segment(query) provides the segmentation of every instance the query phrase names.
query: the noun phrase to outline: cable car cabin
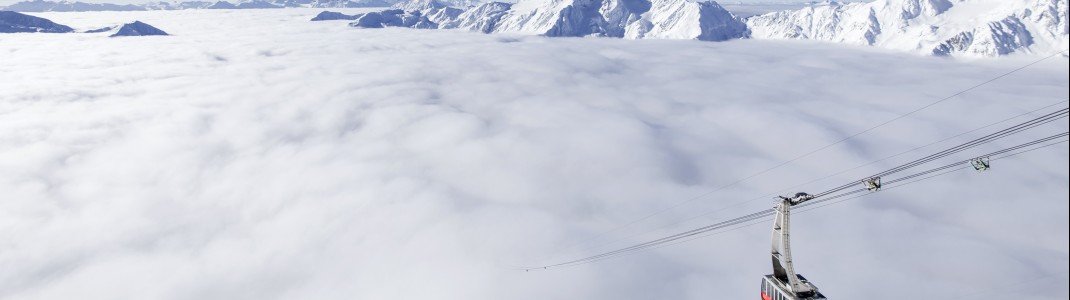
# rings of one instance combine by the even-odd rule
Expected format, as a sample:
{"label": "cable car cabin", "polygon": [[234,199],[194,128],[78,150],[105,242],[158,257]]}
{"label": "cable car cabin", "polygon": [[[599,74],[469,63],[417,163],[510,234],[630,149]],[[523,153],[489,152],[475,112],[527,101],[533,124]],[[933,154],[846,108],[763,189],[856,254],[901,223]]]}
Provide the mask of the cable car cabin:
{"label": "cable car cabin", "polygon": [[797,275],[800,282],[808,287],[810,292],[804,294],[796,295],[792,292],[790,290],[787,285],[780,280],[774,277],[774,275],[765,275],[762,281],[761,294],[762,300],[822,300],[827,299],[817,290],[818,289],[801,275]]}

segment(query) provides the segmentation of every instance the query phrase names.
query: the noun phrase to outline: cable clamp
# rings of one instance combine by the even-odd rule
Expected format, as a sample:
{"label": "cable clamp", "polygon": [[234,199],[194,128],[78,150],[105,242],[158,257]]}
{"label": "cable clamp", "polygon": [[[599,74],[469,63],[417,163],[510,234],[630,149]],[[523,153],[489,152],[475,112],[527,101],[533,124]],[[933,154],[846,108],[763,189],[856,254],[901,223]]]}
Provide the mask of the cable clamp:
{"label": "cable clamp", "polygon": [[881,189],[882,185],[881,181],[881,177],[877,176],[879,177],[874,177],[866,179],[865,178],[862,182],[865,186],[866,189],[870,191],[877,191]]}
{"label": "cable clamp", "polygon": [[990,169],[990,158],[986,156],[987,157],[980,157],[972,159],[970,162],[974,169],[978,171],[984,171]]}

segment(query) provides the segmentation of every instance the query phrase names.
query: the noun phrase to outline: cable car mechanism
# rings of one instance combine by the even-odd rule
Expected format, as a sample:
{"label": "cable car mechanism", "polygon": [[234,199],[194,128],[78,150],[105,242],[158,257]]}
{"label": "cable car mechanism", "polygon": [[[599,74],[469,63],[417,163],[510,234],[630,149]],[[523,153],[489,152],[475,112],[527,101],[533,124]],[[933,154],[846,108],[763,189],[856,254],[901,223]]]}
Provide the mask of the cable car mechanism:
{"label": "cable car mechanism", "polygon": [[874,177],[863,180],[863,182],[867,190],[872,191],[876,191],[880,190],[882,186],[881,183],[881,177],[877,176],[879,177]]}
{"label": "cable car mechanism", "polygon": [[989,169],[990,167],[990,159],[987,157],[979,157],[971,160],[971,165],[978,171],[984,171]]}
{"label": "cable car mechanism", "polygon": [[[761,294],[762,300],[810,300],[827,299],[818,290],[816,286],[808,281],[805,277],[795,272],[790,249],[790,211],[791,207],[812,199],[815,197],[805,193],[798,193],[792,197],[779,196],[779,203],[775,206],[776,214],[773,226],[772,237],[772,247],[771,251],[773,267],[773,273],[763,277]],[[879,177],[875,183],[879,189]]]}

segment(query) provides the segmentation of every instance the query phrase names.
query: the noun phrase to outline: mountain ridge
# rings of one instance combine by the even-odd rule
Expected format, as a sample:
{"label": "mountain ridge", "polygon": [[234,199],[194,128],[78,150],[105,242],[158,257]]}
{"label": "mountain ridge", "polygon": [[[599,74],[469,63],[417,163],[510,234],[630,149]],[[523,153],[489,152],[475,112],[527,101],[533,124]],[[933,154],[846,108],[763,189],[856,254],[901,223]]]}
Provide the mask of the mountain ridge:
{"label": "mountain ridge", "polygon": [[4,10],[24,12],[67,12],[90,11],[141,11],[164,10],[205,9],[271,9],[295,7],[320,8],[351,8],[374,7],[388,7],[396,2],[389,0],[246,0],[234,2],[224,1],[193,1],[171,2],[163,1],[140,4],[129,4],[91,3],[67,0],[54,1],[50,0],[28,0],[14,3],[8,6],[0,8]]}
{"label": "mountain ridge", "polygon": [[751,17],[745,20],[755,39],[802,39],[878,47],[924,54],[985,57],[1022,53],[1046,54],[1067,48],[1066,0],[878,0],[865,3],[825,3],[798,10],[775,12]]}
{"label": "mountain ridge", "polygon": [[[707,41],[722,41],[734,39],[796,39],[876,47],[937,56],[992,57],[1016,54],[1049,54],[1070,47],[1067,23],[1067,0],[881,0],[845,3],[830,1],[812,4],[801,9],[780,11],[740,18],[712,0],[521,0],[517,3],[489,2],[465,8],[457,8],[479,0],[410,0],[391,4],[391,9],[372,14],[347,15],[331,12],[315,17],[315,21],[342,19],[353,20],[353,27],[415,27],[429,29],[457,29],[488,33],[508,33],[531,34],[555,37],[605,37],[635,39],[691,39]],[[194,9],[264,9],[288,7],[366,7],[387,5],[389,0],[247,0],[236,4],[224,1],[158,2],[139,6],[41,0],[18,2],[11,7],[31,11]]]}

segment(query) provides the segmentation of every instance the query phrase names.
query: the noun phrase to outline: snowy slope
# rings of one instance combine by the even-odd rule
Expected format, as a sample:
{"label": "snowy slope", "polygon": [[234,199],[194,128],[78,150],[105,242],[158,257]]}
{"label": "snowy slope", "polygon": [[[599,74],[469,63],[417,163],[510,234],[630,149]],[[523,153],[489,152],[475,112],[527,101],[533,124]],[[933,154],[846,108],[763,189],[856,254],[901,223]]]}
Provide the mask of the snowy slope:
{"label": "snowy slope", "polygon": [[716,41],[746,37],[748,32],[744,23],[713,1],[665,0],[604,0],[530,0],[513,4],[502,2],[490,2],[463,10],[435,0],[412,0],[395,4],[391,7],[409,13],[418,12],[437,24],[436,28],[450,29],[454,28],[487,33],[522,33],[557,37],[562,36],[598,36],[605,37],[691,39]]}
{"label": "snowy slope", "polygon": [[[418,0],[398,3],[388,9],[376,12],[361,13],[350,15],[338,12],[324,11],[313,17],[310,21],[347,20],[354,20],[349,24],[351,27],[368,28],[405,27],[423,29],[437,29],[442,28],[445,23],[458,24],[459,16],[465,11],[444,4],[435,0]],[[472,10],[473,14],[479,10]]]}
{"label": "snowy slope", "polygon": [[118,4],[102,3],[91,3],[72,1],[58,1],[32,0],[30,1],[24,1],[15,3],[4,8],[4,10],[27,12],[42,12],[51,11],[62,12],[85,11],[135,11],[146,10],[146,8],[138,5],[126,4],[122,5]]}
{"label": "snowy slope", "polygon": [[241,9],[265,9],[280,8],[284,6],[282,6],[273,4],[266,1],[260,0],[254,0],[250,1],[241,2],[237,4],[236,8]]}
{"label": "snowy slope", "polygon": [[290,7],[297,7],[303,5],[310,7],[323,8],[342,8],[365,7],[385,7],[391,4],[382,0],[314,0],[307,4],[290,4],[285,6]]}
{"label": "snowy slope", "polygon": [[238,7],[237,6],[229,2],[223,1],[218,1],[204,8],[209,9],[235,9]]}
{"label": "snowy slope", "polygon": [[41,0],[31,0],[14,3],[2,9],[6,10],[28,12],[63,12],[86,11],[129,11],[162,10],[203,9],[265,9],[289,7],[335,8],[376,7],[387,7],[397,1],[391,0],[270,0],[218,1],[162,1],[136,4],[89,3],[63,0],[59,1]]}
{"label": "snowy slope", "polygon": [[452,21],[442,24],[441,28],[455,28],[486,33],[490,33],[496,28],[498,23],[508,12],[513,4],[501,2],[488,2],[465,11]]}
{"label": "snowy slope", "polygon": [[742,20],[712,1],[670,0],[525,0],[515,4],[491,2],[464,11],[435,0],[412,0],[398,3],[392,6],[407,13],[418,12],[436,24],[435,28],[454,28],[487,33],[517,33],[561,37],[597,36],[636,39],[689,39],[716,41],[744,38],[769,39],[807,39],[855,45],[874,46],[929,55],[979,56],[992,57],[1016,53],[1049,54],[1068,47],[1066,14],[1067,0],[881,0],[865,3],[847,3],[825,2],[798,10],[777,12],[752,17]]}
{"label": "snowy slope", "polygon": [[745,37],[749,34],[745,24],[740,21],[729,12],[715,2],[696,2],[681,0],[654,0],[651,8],[640,20],[630,23],[626,35],[630,38],[657,38],[680,39],[694,39],[712,41],[719,41]]}
{"label": "snowy slope", "polygon": [[354,20],[360,17],[360,15],[348,15],[343,13],[330,11],[323,11],[309,21],[319,21],[342,20]]}
{"label": "snowy slope", "polygon": [[207,1],[194,1],[172,2],[161,1],[157,2],[148,3],[141,5],[143,7],[147,10],[170,10],[193,9],[202,9],[207,7],[213,4],[215,2]]}
{"label": "snowy slope", "polygon": [[825,3],[794,11],[776,12],[748,18],[747,23],[754,38],[773,39],[809,39],[859,45],[868,45],[927,54],[970,56],[995,56],[1017,53],[1049,54],[1067,47],[1067,0],[878,0],[867,3]]}
{"label": "snowy slope", "polygon": [[746,37],[747,31],[744,23],[713,1],[663,0],[607,0],[603,1],[587,0],[530,0],[518,2],[501,19],[494,32],[512,32],[538,34],[549,36],[597,36],[639,38],[665,38],[711,40],[715,41]]}
{"label": "snowy slope", "polygon": [[435,0],[413,0],[409,1],[399,2],[390,7],[407,12],[419,12],[419,14],[433,22],[439,24],[450,22],[457,18],[463,11],[462,9],[456,8]]}
{"label": "snowy slope", "polygon": [[354,21],[349,24],[351,27],[368,28],[399,27],[405,27],[419,29],[434,29],[438,28],[438,24],[432,21],[425,15],[419,11],[406,11],[399,9],[392,9],[379,12],[371,12],[353,16]]}
{"label": "snowy slope", "polygon": [[116,30],[109,37],[135,36],[145,36],[160,35],[165,36],[169,34],[153,26],[140,21],[135,21],[133,22],[124,24],[116,28]]}

